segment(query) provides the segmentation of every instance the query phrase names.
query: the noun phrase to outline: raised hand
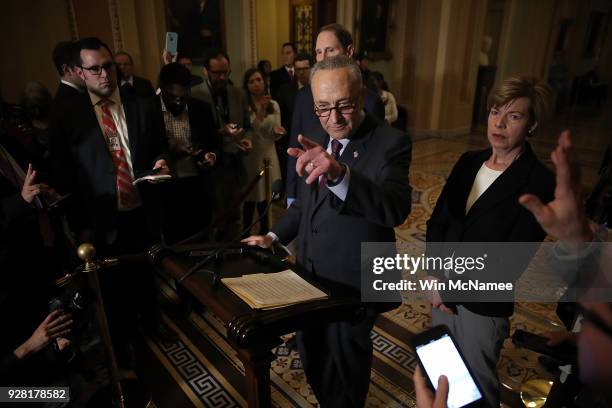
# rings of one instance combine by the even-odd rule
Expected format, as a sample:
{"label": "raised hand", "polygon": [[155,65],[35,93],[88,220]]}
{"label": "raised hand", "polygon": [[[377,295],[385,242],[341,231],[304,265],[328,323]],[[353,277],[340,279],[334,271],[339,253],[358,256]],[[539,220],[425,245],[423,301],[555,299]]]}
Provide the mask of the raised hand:
{"label": "raised hand", "polygon": [[571,144],[570,132],[566,130],[562,132],[558,140],[558,144],[551,154],[551,159],[556,169],[556,187],[553,201],[544,205],[536,195],[527,194],[520,196],[519,202],[534,214],[535,218],[546,232],[560,240],[574,246],[579,246],[586,242],[591,242],[593,235],[585,211],[582,198],[582,188],[580,182],[580,173],[575,154]]}
{"label": "raised hand", "polygon": [[162,59],[164,63],[164,65],[166,65],[177,61],[177,54],[170,54],[165,48],[162,53]]}
{"label": "raised hand", "polygon": [[37,195],[50,191],[50,189],[45,183],[35,184],[35,178],[37,174],[36,170],[33,169],[32,164],[29,164],[27,172],[21,192],[22,197],[28,204],[32,203],[32,202]]}
{"label": "raised hand", "polygon": [[329,180],[333,180],[339,177],[342,173],[342,165],[337,161],[322,147],[318,144],[300,134],[297,141],[301,144],[302,148],[290,148],[286,151],[290,156],[296,158],[296,172],[300,177],[306,172],[309,174],[306,180],[306,184],[310,184],[318,179],[320,175],[325,174]]}

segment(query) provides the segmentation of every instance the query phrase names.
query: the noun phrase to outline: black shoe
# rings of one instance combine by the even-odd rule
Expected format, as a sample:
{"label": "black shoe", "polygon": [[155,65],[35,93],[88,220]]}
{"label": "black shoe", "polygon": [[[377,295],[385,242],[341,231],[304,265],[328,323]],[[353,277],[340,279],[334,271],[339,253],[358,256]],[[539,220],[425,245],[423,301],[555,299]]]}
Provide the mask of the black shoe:
{"label": "black shoe", "polygon": [[163,323],[160,323],[154,326],[146,328],[146,332],[151,336],[156,338],[159,340],[166,342],[178,342],[179,338],[178,334],[170,327]]}

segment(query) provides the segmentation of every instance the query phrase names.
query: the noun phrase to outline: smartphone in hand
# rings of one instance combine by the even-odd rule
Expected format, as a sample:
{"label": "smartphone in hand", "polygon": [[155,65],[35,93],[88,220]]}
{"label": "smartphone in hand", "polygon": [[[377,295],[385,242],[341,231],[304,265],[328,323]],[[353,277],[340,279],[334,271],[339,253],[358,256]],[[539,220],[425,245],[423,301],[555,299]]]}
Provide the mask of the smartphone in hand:
{"label": "smartphone in hand", "polygon": [[177,55],[178,51],[178,34],[175,32],[166,32],[166,41],[165,48],[168,53],[172,55]]}
{"label": "smartphone in hand", "polygon": [[431,390],[435,392],[438,382],[438,378],[444,374],[449,380],[449,392],[447,403],[448,408],[481,407],[483,402],[482,391],[450,332],[446,326],[440,325],[414,336],[410,342],[414,349],[419,364]]}

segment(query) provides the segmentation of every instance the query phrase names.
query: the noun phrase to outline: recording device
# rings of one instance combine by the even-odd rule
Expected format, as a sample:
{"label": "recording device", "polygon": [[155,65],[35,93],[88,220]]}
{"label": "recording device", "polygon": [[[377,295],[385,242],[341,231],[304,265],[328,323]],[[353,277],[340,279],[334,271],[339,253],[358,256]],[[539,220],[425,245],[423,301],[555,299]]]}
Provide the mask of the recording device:
{"label": "recording device", "polygon": [[168,53],[172,55],[176,55],[178,51],[178,34],[175,32],[166,32],[166,39],[165,48]]}
{"label": "recording device", "polygon": [[66,285],[59,284],[61,290],[59,295],[49,301],[49,313],[58,310],[63,313],[72,315],[73,325],[72,330],[68,337],[72,343],[61,352],[56,341],[53,344],[55,352],[63,356],[66,362],[72,361],[77,355],[80,345],[80,340],[82,332],[93,322],[94,314],[94,309],[92,306],[96,301],[97,297],[92,289],[82,286],[73,279]]}
{"label": "recording device", "polygon": [[[283,187],[283,183],[281,179],[277,179],[272,184],[272,191],[271,198],[262,214],[260,214],[258,218],[242,231],[236,237],[208,256],[194,265],[186,274],[179,279],[179,282],[182,282],[190,276],[201,269],[205,264],[214,259],[216,259],[229,248],[239,243],[243,235],[249,232],[253,226],[263,219],[266,216],[273,201],[277,200],[282,195]],[[216,284],[221,277],[221,273],[218,271],[207,271],[213,273],[214,277],[213,283]]]}
{"label": "recording device", "polygon": [[66,206],[71,196],[71,193],[64,195],[57,195],[53,201],[46,203],[46,209],[51,213],[59,214],[63,214],[66,210]]}
{"label": "recording device", "polygon": [[577,349],[575,345],[571,343],[563,343],[556,346],[550,346],[546,343],[550,340],[543,336],[517,329],[512,336],[512,342],[516,345],[553,358],[561,363],[576,363],[577,353]]}
{"label": "recording device", "polygon": [[440,325],[430,329],[413,337],[411,341],[419,364],[427,379],[429,387],[433,392],[437,388],[438,378],[444,374],[449,380],[449,393],[446,405],[450,408],[477,407],[483,403],[482,391],[451,334],[446,326]]}

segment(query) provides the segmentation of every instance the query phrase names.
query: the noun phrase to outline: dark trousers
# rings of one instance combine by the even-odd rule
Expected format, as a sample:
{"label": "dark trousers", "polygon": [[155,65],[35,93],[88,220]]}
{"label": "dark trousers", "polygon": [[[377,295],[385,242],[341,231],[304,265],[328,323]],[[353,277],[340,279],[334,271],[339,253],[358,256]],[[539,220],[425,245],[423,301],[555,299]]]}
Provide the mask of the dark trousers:
{"label": "dark trousers", "polygon": [[236,239],[241,230],[241,207],[238,199],[245,184],[246,176],[241,154],[223,153],[223,158],[220,164],[213,172],[215,196],[214,222],[218,227],[215,236],[216,241],[224,242]]}
{"label": "dark trousers", "polygon": [[159,186],[163,192],[160,198],[163,203],[163,231],[166,244],[171,245],[187,238],[210,226],[212,215],[212,209],[214,205],[214,193],[211,184],[206,178],[199,176],[177,178]]}
{"label": "dark trousers", "polygon": [[365,316],[362,320],[356,323],[345,321],[331,323],[321,327],[298,332],[297,343],[303,367],[310,385],[322,408],[330,407],[337,408],[358,408],[364,406],[368,392],[373,353],[373,349],[370,336],[375,320],[378,314],[375,310],[367,309]]}
{"label": "dark trousers", "polygon": [[[122,261],[116,266],[104,269],[99,271],[99,278],[113,342],[120,364],[124,365],[129,344],[136,334],[138,325],[138,316],[140,316],[142,325],[146,327],[154,327],[160,323],[160,310],[156,300],[156,290],[154,278],[154,269],[146,262],[132,262]],[[116,256],[128,254],[142,253],[154,243],[154,237],[150,230],[145,211],[142,207],[131,211],[119,213],[117,235],[115,241],[111,244],[104,246],[100,252],[101,256]]]}
{"label": "dark trousers", "polygon": [[275,142],[275,147],[277,154],[279,162],[279,167],[281,172],[281,176],[283,181],[283,185],[286,185],[287,179],[287,169],[288,155],[287,150],[289,146],[288,140],[289,136],[287,135]]}
{"label": "dark trousers", "polygon": [[[243,229],[246,229],[253,221],[255,211],[255,207],[257,207],[258,216],[261,217],[267,205],[266,200],[258,202],[250,201],[245,201],[243,205]],[[264,217],[260,222],[260,227],[259,234],[264,235],[269,231],[269,226],[268,217]],[[250,235],[247,231],[246,236]]]}

